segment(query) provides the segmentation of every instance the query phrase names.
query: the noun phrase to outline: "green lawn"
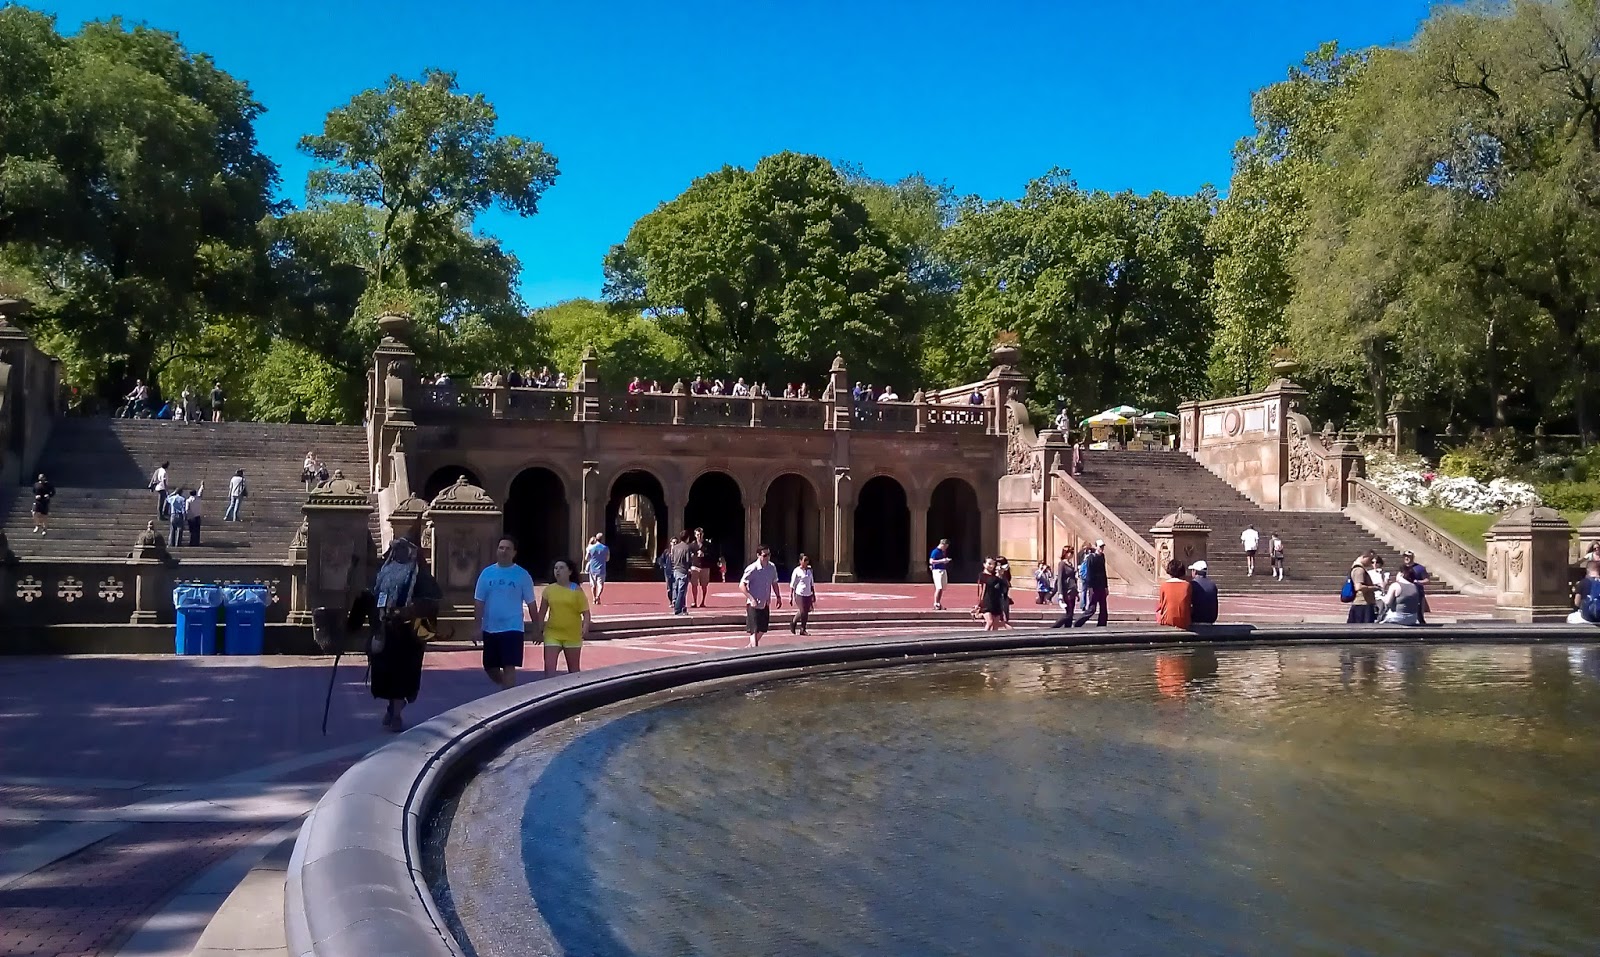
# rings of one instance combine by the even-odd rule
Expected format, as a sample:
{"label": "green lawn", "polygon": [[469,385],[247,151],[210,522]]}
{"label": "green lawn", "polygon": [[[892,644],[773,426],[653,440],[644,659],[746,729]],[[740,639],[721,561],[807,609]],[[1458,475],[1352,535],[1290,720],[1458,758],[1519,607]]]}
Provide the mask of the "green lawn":
{"label": "green lawn", "polygon": [[[1417,512],[1444,531],[1452,535],[1479,554],[1485,554],[1484,534],[1501,516],[1493,514],[1472,514],[1432,506],[1414,508]],[[1572,511],[1563,511],[1561,515],[1576,527],[1587,513]]]}

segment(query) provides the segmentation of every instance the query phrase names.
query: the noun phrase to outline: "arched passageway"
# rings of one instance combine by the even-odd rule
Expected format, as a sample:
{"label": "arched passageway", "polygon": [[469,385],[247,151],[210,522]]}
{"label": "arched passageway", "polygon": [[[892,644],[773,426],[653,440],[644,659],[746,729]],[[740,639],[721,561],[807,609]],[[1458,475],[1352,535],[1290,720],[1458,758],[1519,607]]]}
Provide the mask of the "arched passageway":
{"label": "arched passageway", "polygon": [[703,528],[709,544],[713,580],[715,579],[718,559],[726,560],[729,578],[735,578],[753,556],[747,557],[744,529],[744,508],[739,484],[730,475],[720,472],[708,472],[698,477],[691,487],[685,512],[687,529]]}
{"label": "arched passageway", "polygon": [[549,581],[555,559],[579,560],[579,556],[572,553],[569,539],[570,515],[564,483],[558,475],[546,468],[535,467],[524,470],[512,482],[503,511],[503,528],[518,544],[518,564],[527,569],[536,581]]}
{"label": "arched passageway", "polygon": [[801,475],[790,473],[778,477],[768,488],[762,509],[761,526],[761,540],[772,549],[774,561],[786,576],[793,567],[800,554],[805,553],[811,558],[813,567],[818,567],[821,557],[820,515],[816,493],[810,482]]}
{"label": "arched passageway", "polygon": [[862,581],[899,582],[906,580],[910,559],[910,517],[905,490],[898,482],[887,476],[877,476],[865,483],[858,494],[854,517],[854,561],[856,574]]}
{"label": "arched passageway", "polygon": [[[612,484],[605,515],[606,542],[610,548],[608,575],[611,579],[647,580],[661,577],[654,560],[670,538],[666,500],[662,484],[653,474],[643,470],[633,470],[620,475]],[[574,560],[582,562],[582,555],[573,555]]]}
{"label": "arched passageway", "polygon": [[435,470],[423,485],[421,497],[424,502],[430,503],[440,492],[454,484],[458,478],[464,476],[469,484],[482,487],[482,483],[475,473],[463,466],[449,465]]}
{"label": "arched passageway", "polygon": [[950,568],[952,581],[976,581],[982,562],[981,514],[975,489],[963,479],[949,478],[939,484],[931,496],[927,519],[927,541],[921,544],[925,555],[942,537],[951,541],[952,564]]}

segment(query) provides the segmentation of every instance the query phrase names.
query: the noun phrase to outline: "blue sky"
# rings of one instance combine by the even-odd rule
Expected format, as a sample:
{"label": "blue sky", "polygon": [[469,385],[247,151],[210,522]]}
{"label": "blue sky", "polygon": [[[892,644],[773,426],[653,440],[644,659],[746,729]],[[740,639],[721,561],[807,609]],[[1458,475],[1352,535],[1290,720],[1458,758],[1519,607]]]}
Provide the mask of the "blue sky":
{"label": "blue sky", "polygon": [[540,140],[559,157],[562,173],[534,218],[487,215],[479,226],[501,237],[523,262],[523,294],[532,306],[600,292],[602,257],[638,217],[679,193],[697,176],[726,164],[749,166],[766,154],[788,148],[861,164],[873,176],[892,180],[915,171],[989,198],[1018,196],[1027,180],[1062,165],[1087,188],[1191,191],[1209,182],[1226,191],[1232,144],[1249,130],[1250,91],[1278,79],[1317,43],[1334,38],[1349,46],[1405,42],[1432,5],[1418,0],[1233,0],[1135,3],[857,0],[853,2],[544,3],[503,0],[346,0],[203,3],[192,0],[69,0],[27,4],[59,14],[62,29],[115,14],[170,30],[251,86],[268,111],[257,126],[262,147],[282,166],[284,196],[302,202],[307,162],[294,148],[300,134],[318,129],[326,112],[393,73],[414,77],[431,65],[457,71],[464,89],[484,92],[500,112],[502,130]]}

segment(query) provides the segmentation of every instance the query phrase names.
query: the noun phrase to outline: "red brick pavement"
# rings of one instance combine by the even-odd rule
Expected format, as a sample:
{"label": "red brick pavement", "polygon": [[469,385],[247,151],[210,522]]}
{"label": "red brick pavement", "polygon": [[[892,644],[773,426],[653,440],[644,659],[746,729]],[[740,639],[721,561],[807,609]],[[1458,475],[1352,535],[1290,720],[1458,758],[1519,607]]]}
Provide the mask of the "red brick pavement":
{"label": "red brick pavement", "polygon": [[[339,670],[327,736],[319,728],[330,669],[328,659],[287,657],[190,659],[155,656],[0,659],[0,770],[6,778],[111,778],[150,784],[199,783],[343,746],[376,745],[383,740],[378,707],[365,691],[363,659],[350,657]],[[269,824],[133,824],[101,842],[0,888],[0,955],[111,953],[153,912],[195,876],[271,828]],[[583,654],[586,669],[660,656],[701,653],[744,645],[738,625],[695,626],[694,618],[738,611],[737,586],[713,583],[708,611],[692,614],[683,631],[667,635],[590,642]],[[406,713],[412,723],[493,691],[474,651],[452,650],[430,653],[421,698]],[[112,807],[163,797],[163,792],[140,788],[108,790],[62,782],[22,786],[0,778],[0,807]],[[823,586],[819,609],[904,609],[908,614],[931,606],[931,585]],[[1223,601],[1229,619],[1301,620],[1308,615],[1343,616],[1335,596],[1286,595]],[[596,617],[658,616],[665,610],[660,583],[615,583]],[[769,643],[971,627],[962,621],[923,624],[828,625],[811,639],[794,638],[782,629],[768,638]],[[281,781],[331,781],[354,757],[332,755],[274,776]],[[0,851],[73,824],[0,821]],[[1436,616],[1486,613],[1481,600],[1447,597],[1436,601]],[[1112,597],[1112,618],[1148,617],[1151,600]],[[958,607],[971,585],[947,593],[947,605]],[[540,667],[540,649],[529,645],[526,665]]]}

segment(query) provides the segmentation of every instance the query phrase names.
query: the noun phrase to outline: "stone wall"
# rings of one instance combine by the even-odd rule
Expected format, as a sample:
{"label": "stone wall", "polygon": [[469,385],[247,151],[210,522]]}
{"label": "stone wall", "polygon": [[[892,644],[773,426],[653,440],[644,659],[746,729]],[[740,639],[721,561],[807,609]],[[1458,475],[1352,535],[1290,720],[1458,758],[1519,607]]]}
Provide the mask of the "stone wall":
{"label": "stone wall", "polygon": [[1262,393],[1223,399],[1186,403],[1180,406],[1180,448],[1262,507],[1277,508],[1282,505],[1280,490],[1286,481],[1289,461],[1286,416],[1298,406],[1304,390],[1281,378]]}

